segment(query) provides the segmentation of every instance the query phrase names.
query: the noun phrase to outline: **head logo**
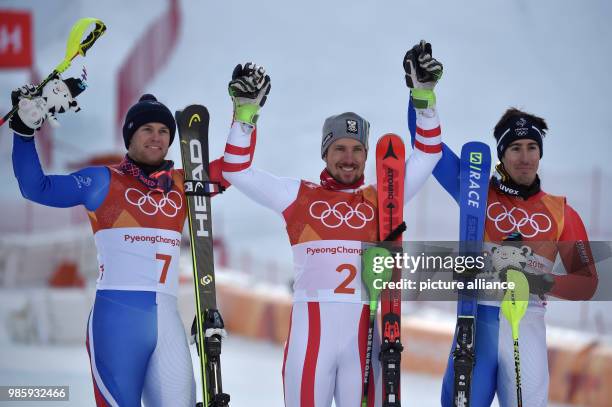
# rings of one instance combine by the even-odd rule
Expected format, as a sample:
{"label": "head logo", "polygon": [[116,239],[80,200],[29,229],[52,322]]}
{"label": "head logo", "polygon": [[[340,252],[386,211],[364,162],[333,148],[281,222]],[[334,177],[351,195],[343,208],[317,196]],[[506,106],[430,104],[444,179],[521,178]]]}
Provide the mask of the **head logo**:
{"label": "head logo", "polygon": [[193,123],[197,123],[201,122],[201,118],[199,114],[196,113],[192,115],[189,120],[188,127],[191,127]]}
{"label": "head logo", "polygon": [[482,153],[478,152],[470,152],[470,163],[473,164],[482,164]]}
{"label": "head logo", "polygon": [[347,130],[348,133],[352,133],[357,134],[358,132],[358,128],[357,121],[348,119],[350,120],[346,120]]}
{"label": "head logo", "polygon": [[521,118],[515,123],[517,127],[524,127],[527,122],[525,118]]}

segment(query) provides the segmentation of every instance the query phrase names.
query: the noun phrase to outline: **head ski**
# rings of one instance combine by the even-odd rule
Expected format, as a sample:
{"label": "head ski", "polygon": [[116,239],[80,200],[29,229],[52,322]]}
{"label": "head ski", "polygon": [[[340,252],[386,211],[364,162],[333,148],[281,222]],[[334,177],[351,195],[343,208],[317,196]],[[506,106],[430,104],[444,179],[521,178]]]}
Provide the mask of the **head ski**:
{"label": "head ski", "polygon": [[193,265],[196,305],[196,315],[197,343],[200,362],[204,407],[220,407],[229,405],[229,395],[223,393],[222,386],[220,361],[221,343],[224,332],[224,325],[216,305],[215,277],[214,272],[212,224],[210,200],[211,196],[220,191],[219,186],[209,181],[209,162],[208,139],[209,114],[206,108],[200,105],[189,105],[184,110],[176,112],[176,120],[179,133],[183,168],[185,173],[185,193],[187,200],[191,250]]}

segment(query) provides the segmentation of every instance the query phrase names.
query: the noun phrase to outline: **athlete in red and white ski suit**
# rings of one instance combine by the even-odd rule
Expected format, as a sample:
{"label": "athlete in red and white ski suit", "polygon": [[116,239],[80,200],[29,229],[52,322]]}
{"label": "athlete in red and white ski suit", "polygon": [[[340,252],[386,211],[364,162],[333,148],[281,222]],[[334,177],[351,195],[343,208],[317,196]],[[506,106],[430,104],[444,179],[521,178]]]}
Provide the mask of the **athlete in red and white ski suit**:
{"label": "athlete in red and white ski suit", "polygon": [[[251,166],[255,136],[254,127],[236,121],[231,128],[224,155],[223,176],[251,199],[283,216],[293,252],[295,275],[292,316],[284,354],[283,375],[285,405],[291,407],[330,406],[333,397],[337,407],[360,406],[369,308],[361,294],[361,242],[378,240],[376,185],[368,185],[357,189],[331,190],[322,185],[302,180],[278,177]],[[440,158],[441,139],[438,116],[431,117],[419,116],[417,123],[420,130],[417,137],[420,142],[406,162],[405,202],[409,201],[422,186]],[[370,405],[381,405],[380,369],[374,369],[370,392]],[[380,338],[375,334],[374,355],[378,354]]]}

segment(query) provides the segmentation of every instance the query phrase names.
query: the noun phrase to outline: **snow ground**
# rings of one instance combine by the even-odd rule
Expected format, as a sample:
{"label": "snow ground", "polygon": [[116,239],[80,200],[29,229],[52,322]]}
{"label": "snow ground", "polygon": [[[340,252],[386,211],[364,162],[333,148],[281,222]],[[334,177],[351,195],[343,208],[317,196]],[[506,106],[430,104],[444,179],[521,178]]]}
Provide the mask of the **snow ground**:
{"label": "snow ground", "polygon": [[[4,346],[0,352],[0,382],[4,385],[47,385],[70,386],[70,402],[53,402],[54,407],[95,407],[91,382],[87,353],[84,346],[48,347],[10,344]],[[231,407],[254,406],[283,406],[283,397],[281,375],[283,352],[282,347],[268,343],[251,341],[242,337],[230,336],[224,343],[222,362],[224,389],[231,394]],[[441,378],[425,375],[408,374],[403,372],[402,389],[403,399],[407,405],[417,405],[422,407],[439,406],[439,393]],[[0,402],[1,406],[30,407],[41,405],[34,402]],[[563,407],[552,403],[550,407]],[[496,401],[492,406],[498,406]]]}

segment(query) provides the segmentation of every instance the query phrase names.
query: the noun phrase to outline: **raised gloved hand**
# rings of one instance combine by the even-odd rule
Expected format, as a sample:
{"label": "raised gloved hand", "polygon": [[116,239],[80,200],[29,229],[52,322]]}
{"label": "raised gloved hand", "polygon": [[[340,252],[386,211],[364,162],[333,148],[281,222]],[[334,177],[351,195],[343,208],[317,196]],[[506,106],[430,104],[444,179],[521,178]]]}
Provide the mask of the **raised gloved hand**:
{"label": "raised gloved hand", "polygon": [[15,90],[11,94],[12,104],[19,107],[17,111],[9,120],[9,127],[16,133],[22,136],[32,137],[35,131],[41,128],[47,114],[46,101],[39,95],[35,96],[35,87],[32,85],[25,85],[20,88]]}
{"label": "raised gloved hand", "polygon": [[68,78],[64,80],[57,76],[46,84],[42,90],[36,91],[36,87],[32,85],[27,85],[15,90],[11,93],[12,104],[20,106],[17,113],[12,116],[9,122],[9,127],[19,134],[25,136],[33,136],[35,131],[40,128],[45,119],[49,119],[52,124],[57,125],[57,121],[56,114],[63,113],[68,110],[79,111],[80,109],[75,98],[79,94],[85,89],[86,85],[82,79],[72,78]]}
{"label": "raised gloved hand", "polygon": [[407,86],[411,89],[411,95],[415,108],[420,109],[431,108],[435,107],[436,100],[434,91],[433,90],[436,84],[442,76],[443,71],[443,67],[441,63],[432,57],[432,49],[431,44],[422,39],[419,44],[416,45],[406,53],[403,62]]}
{"label": "raised gloved hand", "polygon": [[234,105],[234,120],[240,122],[255,125],[258,118],[259,109],[264,105],[271,87],[270,78],[266,73],[264,68],[249,62],[243,66],[239,64],[235,67],[232,75],[232,79],[229,83],[228,89]]}

